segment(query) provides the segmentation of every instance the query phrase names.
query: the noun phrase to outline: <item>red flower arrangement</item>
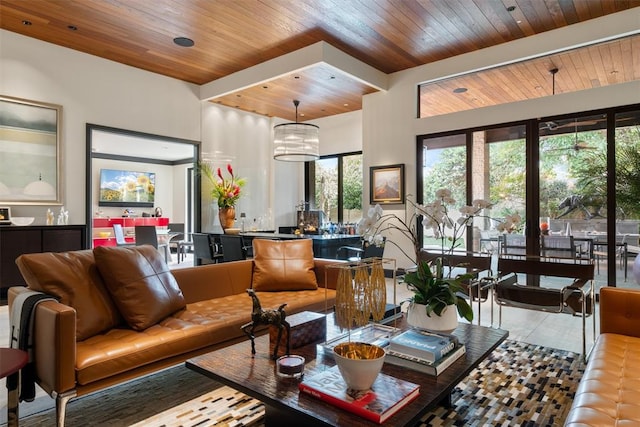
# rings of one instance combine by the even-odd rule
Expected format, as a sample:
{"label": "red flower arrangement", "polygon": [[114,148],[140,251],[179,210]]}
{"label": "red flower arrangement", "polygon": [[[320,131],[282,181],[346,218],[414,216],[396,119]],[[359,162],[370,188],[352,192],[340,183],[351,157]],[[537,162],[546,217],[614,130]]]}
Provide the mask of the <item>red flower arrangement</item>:
{"label": "red flower arrangement", "polygon": [[231,178],[224,178],[221,168],[218,168],[215,174],[212,166],[208,164],[202,164],[200,167],[201,172],[212,185],[211,195],[213,199],[217,199],[218,205],[220,208],[227,207],[234,207],[241,194],[241,189],[246,183],[246,178],[239,178],[235,176],[231,165],[227,163],[227,170]]}

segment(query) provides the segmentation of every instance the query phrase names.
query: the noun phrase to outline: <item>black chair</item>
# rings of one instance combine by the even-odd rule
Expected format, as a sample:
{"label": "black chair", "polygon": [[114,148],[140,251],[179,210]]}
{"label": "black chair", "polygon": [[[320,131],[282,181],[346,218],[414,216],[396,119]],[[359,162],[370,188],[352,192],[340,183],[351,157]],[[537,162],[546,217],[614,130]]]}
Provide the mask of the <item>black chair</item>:
{"label": "black chair", "polygon": [[236,235],[230,235],[224,234],[219,236],[221,248],[223,262],[227,262],[234,261],[243,260],[247,258],[246,250],[242,236]]}
{"label": "black chair", "polygon": [[384,251],[384,239],[382,245],[378,246],[363,239],[361,247],[345,246],[339,247],[336,252],[336,258],[346,260],[350,262],[356,262],[362,259],[373,258],[382,258]]}
{"label": "black chair", "polygon": [[164,252],[165,262],[169,262],[171,260],[169,252],[169,247],[168,243],[159,243],[157,234],[155,226],[135,226],[135,237],[137,246],[148,244],[159,250],[162,248]]}
{"label": "black chair", "polygon": [[[508,306],[554,313],[564,313],[582,317],[582,344],[583,358],[586,362],[586,316],[593,316],[593,336],[595,340],[595,318],[593,314],[595,301],[595,286],[593,282],[595,267],[592,260],[586,260],[576,263],[572,261],[558,262],[549,262],[537,257],[528,257],[521,259],[512,259],[500,257],[498,261],[498,277],[494,285],[494,301],[499,305],[499,327],[501,327],[502,313],[502,306]],[[526,275],[525,279],[518,275]]]}
{"label": "black chair", "polygon": [[192,239],[194,250],[194,265],[197,266],[218,263],[219,257],[216,253],[214,241],[214,236],[204,233],[192,233]]}

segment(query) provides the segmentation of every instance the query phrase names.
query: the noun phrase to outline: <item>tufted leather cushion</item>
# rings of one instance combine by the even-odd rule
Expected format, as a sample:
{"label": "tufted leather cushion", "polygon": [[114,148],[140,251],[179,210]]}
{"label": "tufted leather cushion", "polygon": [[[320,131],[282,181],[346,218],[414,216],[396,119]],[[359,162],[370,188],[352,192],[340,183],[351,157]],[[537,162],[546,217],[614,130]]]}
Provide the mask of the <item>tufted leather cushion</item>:
{"label": "tufted leather cushion", "polygon": [[131,247],[108,247],[102,246],[94,248],[94,254],[97,266],[114,301],[120,312],[131,328],[138,331],[146,329],[186,306],[182,293],[168,267],[160,254],[153,246],[147,245]]}
{"label": "tufted leather cushion", "polygon": [[318,288],[316,276],[314,270],[314,264],[312,243],[311,239],[291,240],[283,241],[260,239],[254,239],[252,244],[254,253],[254,267],[252,283],[253,290],[259,291],[313,290]]}
{"label": "tufted leather cushion", "polygon": [[29,288],[55,296],[61,303],[73,307],[76,311],[76,340],[81,341],[112,328],[122,323],[122,318],[112,300],[96,267],[92,250],[85,250],[62,253],[38,253],[21,255],[16,259],[16,263]]}

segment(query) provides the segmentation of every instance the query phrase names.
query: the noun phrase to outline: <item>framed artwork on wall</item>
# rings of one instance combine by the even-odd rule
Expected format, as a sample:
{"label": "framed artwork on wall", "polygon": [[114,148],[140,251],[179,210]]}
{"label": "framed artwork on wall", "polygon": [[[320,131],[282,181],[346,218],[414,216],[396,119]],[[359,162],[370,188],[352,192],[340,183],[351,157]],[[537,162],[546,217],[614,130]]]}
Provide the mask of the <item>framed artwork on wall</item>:
{"label": "framed artwork on wall", "polygon": [[10,207],[0,207],[0,224],[7,224],[11,223],[11,211]]}
{"label": "framed artwork on wall", "polygon": [[0,95],[0,165],[0,203],[20,205],[53,205],[62,204],[61,154],[62,150],[61,136],[62,106]]}
{"label": "framed artwork on wall", "polygon": [[396,164],[394,165],[370,167],[370,200],[372,204],[376,203],[395,204],[404,204],[405,198],[404,164]]}

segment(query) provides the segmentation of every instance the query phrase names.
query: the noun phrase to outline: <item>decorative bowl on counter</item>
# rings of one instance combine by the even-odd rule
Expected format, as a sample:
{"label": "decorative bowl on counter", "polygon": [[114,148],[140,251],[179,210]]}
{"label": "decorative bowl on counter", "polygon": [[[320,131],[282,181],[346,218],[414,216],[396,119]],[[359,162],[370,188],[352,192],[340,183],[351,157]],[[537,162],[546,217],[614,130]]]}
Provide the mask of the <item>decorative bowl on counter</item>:
{"label": "decorative bowl on counter", "polygon": [[34,222],[35,218],[33,217],[12,217],[10,220],[13,225],[20,226],[26,226],[30,225]]}
{"label": "decorative bowl on counter", "polygon": [[109,238],[111,236],[111,232],[107,231],[100,231],[102,232],[98,232],[98,236],[102,238]]}

